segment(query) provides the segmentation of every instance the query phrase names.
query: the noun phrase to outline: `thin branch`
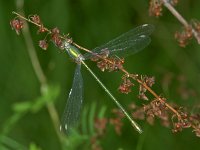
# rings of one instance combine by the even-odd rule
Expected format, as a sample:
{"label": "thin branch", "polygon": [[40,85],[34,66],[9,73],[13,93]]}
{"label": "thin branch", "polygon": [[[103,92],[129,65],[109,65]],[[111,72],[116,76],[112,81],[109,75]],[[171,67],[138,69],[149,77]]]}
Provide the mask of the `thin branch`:
{"label": "thin branch", "polygon": [[[184,25],[185,28],[188,28],[190,25],[189,24],[179,12],[170,4],[168,0],[161,0],[166,8],[173,14],[176,19],[177,17],[177,21],[178,19],[180,23]],[[199,34],[195,31],[196,30],[192,28],[192,32],[198,43],[199,45],[200,43],[200,38]]]}
{"label": "thin branch", "polygon": [[[36,52],[33,42],[31,37],[29,27],[27,23],[26,26],[22,31],[25,38],[25,42],[27,47],[27,49],[33,68],[38,80],[39,80],[41,88],[41,93],[43,93],[43,89],[47,87],[47,79],[42,69],[38,58]],[[47,105],[46,105],[52,121],[56,132],[58,136],[60,141],[62,142],[62,138],[59,129],[60,123],[57,111],[56,110],[55,105],[52,103],[47,103]],[[24,4],[24,0],[17,0],[16,3],[18,11],[23,15],[24,15],[24,11],[23,8]],[[21,17],[26,20],[28,20],[22,16],[19,17]],[[32,23],[34,23],[33,21]],[[37,25],[36,23],[35,25]]]}

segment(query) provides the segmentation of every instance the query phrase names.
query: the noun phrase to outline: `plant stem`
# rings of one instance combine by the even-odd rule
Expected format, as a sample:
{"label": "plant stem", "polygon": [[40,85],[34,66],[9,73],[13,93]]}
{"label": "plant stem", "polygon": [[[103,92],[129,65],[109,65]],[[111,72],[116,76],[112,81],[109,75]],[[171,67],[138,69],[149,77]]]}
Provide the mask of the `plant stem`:
{"label": "plant stem", "polygon": [[[188,22],[182,17],[184,16],[180,16],[182,15],[170,4],[168,0],[160,0],[163,1],[164,6],[174,15],[174,17],[178,18],[176,19],[180,21],[179,22],[183,24],[185,28],[188,28],[190,26]],[[198,43],[199,45],[200,43],[200,38],[199,34],[195,31],[196,30],[192,28],[192,32]]]}
{"label": "plant stem", "polygon": [[156,99],[165,104],[165,106],[169,109],[174,113],[176,114],[178,118],[181,118],[181,116],[172,106],[167,103],[161,98],[159,98],[161,97],[157,95],[159,94],[157,94],[148,86],[140,80],[139,79],[134,77],[128,72],[123,68],[121,68],[121,71],[125,73],[128,77],[130,77],[134,80],[135,80],[146,89],[153,95]]}
{"label": "plant stem", "polygon": [[[47,80],[45,75],[42,69],[38,58],[36,52],[34,45],[32,41],[28,24],[27,24],[25,28],[24,27],[22,31],[25,39],[25,41],[27,48],[28,54],[30,58],[31,63],[33,67],[34,73],[35,71],[36,76],[40,83],[40,87],[41,93],[43,93],[43,89],[47,87]],[[55,105],[52,103],[47,103],[47,105],[46,105],[51,119],[53,123],[55,130],[60,141],[62,142],[62,138],[59,129],[60,123],[57,111],[56,110]],[[24,5],[24,0],[17,0],[16,2],[17,8],[20,13],[24,15],[23,7]],[[17,13],[13,12],[13,13],[22,18],[28,21],[29,20],[28,19],[22,16]],[[32,23],[33,23],[38,26],[38,25],[33,22],[31,22]],[[29,21],[30,23],[30,19]]]}

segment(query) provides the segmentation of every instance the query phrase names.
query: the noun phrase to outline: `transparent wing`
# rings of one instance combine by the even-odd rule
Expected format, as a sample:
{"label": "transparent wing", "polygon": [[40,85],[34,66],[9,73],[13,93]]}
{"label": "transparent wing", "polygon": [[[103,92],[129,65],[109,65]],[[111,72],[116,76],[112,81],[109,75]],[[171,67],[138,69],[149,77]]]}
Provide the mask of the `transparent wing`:
{"label": "transparent wing", "polygon": [[[145,24],[145,25],[140,26],[133,29],[112,40],[107,43],[102,45],[102,46],[97,47],[91,51],[98,54],[99,53],[103,50],[105,49],[109,50],[110,54],[110,56],[115,55],[119,56],[120,57],[125,57],[129,55],[133,54],[143,49],[149,44],[151,40],[149,36],[153,31],[154,30],[154,26],[149,24]],[[85,59],[87,59],[91,58],[92,54],[87,53],[84,55]]]}
{"label": "transparent wing", "polygon": [[75,70],[74,78],[73,80],[73,84],[70,92],[69,95],[66,106],[64,110],[63,117],[62,116],[61,131],[62,129],[65,133],[69,133],[69,131],[72,127],[76,126],[77,122],[78,121],[81,109],[83,97],[83,81],[81,73],[81,66],[82,65],[78,64]]}

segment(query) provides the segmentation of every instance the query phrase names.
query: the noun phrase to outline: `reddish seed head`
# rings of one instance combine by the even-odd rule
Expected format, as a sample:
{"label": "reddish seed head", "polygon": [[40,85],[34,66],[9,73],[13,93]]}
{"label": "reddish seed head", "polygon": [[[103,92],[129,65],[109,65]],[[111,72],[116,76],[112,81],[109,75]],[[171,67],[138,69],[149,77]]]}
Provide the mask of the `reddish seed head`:
{"label": "reddish seed head", "polygon": [[200,35],[200,23],[198,23],[198,24],[195,28]]}
{"label": "reddish seed head", "polygon": [[19,35],[21,30],[23,27],[23,22],[21,20],[17,19],[14,19],[10,21],[10,24],[13,30],[15,30],[18,35]]}
{"label": "reddish seed head", "polygon": [[40,40],[39,42],[39,46],[44,50],[46,50],[48,48],[48,44],[46,40]]}
{"label": "reddish seed head", "polygon": [[60,30],[59,32],[59,29],[56,27],[51,30],[51,31],[53,35],[55,34],[59,34]]}
{"label": "reddish seed head", "polygon": [[175,126],[176,129],[178,129],[182,126],[178,123],[176,123]]}
{"label": "reddish seed head", "polygon": [[192,38],[193,35],[192,30],[192,26],[187,26],[189,27],[185,28],[185,32],[186,36],[188,39]]}
{"label": "reddish seed head", "polygon": [[102,119],[99,118],[97,119],[95,119],[95,124],[94,125],[99,135],[103,135],[103,134],[105,131],[108,120],[105,118],[100,118]]}
{"label": "reddish seed head", "polygon": [[147,121],[150,125],[154,125],[154,122],[155,120],[153,116],[148,116],[146,120],[147,120]]}
{"label": "reddish seed head", "polygon": [[38,33],[43,33],[47,31],[45,27],[44,29],[44,26],[41,24],[37,32]]}
{"label": "reddish seed head", "polygon": [[146,84],[150,87],[152,87],[155,82],[155,77],[146,77],[145,80]]}
{"label": "reddish seed head", "polygon": [[151,0],[150,2],[149,9],[149,13],[151,16],[155,16],[158,17],[162,15],[162,5],[163,5],[162,1],[158,0]]}
{"label": "reddish seed head", "polygon": [[193,36],[192,30],[192,26],[191,25],[189,26],[186,28],[185,28],[180,32],[176,32],[175,35],[175,39],[178,41],[179,45],[179,46],[184,47],[188,44],[189,40],[191,40]]}
{"label": "reddish seed head", "polygon": [[185,113],[182,115],[183,119],[185,119],[189,116]]}
{"label": "reddish seed head", "polygon": [[122,93],[127,94],[131,92],[131,87],[135,85],[130,81],[130,80],[125,77],[124,79],[123,77],[123,83],[119,86],[118,90]]}
{"label": "reddish seed head", "polygon": [[173,133],[177,133],[179,131],[177,129],[173,129],[172,131]]}
{"label": "reddish seed head", "polygon": [[104,72],[108,67],[107,61],[106,60],[102,60],[98,62],[97,63],[97,67],[101,69],[101,71],[103,71]]}
{"label": "reddish seed head", "polygon": [[143,93],[139,93],[138,98],[144,100],[148,101],[149,100],[147,96]]}
{"label": "reddish seed head", "polygon": [[29,18],[35,23],[39,25],[41,24],[41,20],[39,16],[38,15],[34,15]]}
{"label": "reddish seed head", "polygon": [[99,55],[103,58],[105,59],[106,57],[107,59],[110,53],[108,49],[106,48],[104,49],[102,49]]}
{"label": "reddish seed head", "polygon": [[51,39],[56,46],[61,49],[64,49],[64,45],[63,40],[62,40],[60,35],[59,32],[60,32],[58,28],[55,28],[51,30],[52,34],[51,32]]}
{"label": "reddish seed head", "polygon": [[191,23],[194,28],[196,31],[196,33],[197,31],[199,35],[200,33],[200,22],[199,21],[195,19],[196,20],[192,20]]}
{"label": "reddish seed head", "polygon": [[110,124],[114,125],[115,129],[115,131],[119,136],[121,133],[121,129],[123,125],[123,124],[120,118],[111,118],[110,120]]}
{"label": "reddish seed head", "polygon": [[176,5],[177,5],[179,1],[177,0],[171,0],[170,3],[175,6]]}

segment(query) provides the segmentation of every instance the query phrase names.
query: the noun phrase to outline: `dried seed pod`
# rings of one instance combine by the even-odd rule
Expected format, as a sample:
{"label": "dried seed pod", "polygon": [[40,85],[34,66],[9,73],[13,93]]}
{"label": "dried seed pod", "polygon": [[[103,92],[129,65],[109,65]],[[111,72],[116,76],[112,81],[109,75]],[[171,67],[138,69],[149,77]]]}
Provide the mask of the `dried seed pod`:
{"label": "dried seed pod", "polygon": [[48,42],[45,40],[40,40],[39,42],[39,46],[44,50],[46,50],[48,47]]}
{"label": "dried seed pod", "polygon": [[198,20],[194,19],[193,19],[192,18],[191,23],[194,28],[198,33],[199,35],[200,33],[200,22]]}
{"label": "dried seed pod", "polygon": [[170,0],[170,3],[174,6],[178,4],[179,0]]}
{"label": "dried seed pod", "polygon": [[144,120],[145,118],[145,116],[143,108],[139,108],[141,109],[137,109],[133,112],[132,113],[132,117],[136,119]]}
{"label": "dried seed pod", "polygon": [[149,14],[150,16],[154,16],[158,17],[162,15],[162,10],[163,2],[160,0],[150,0],[149,7]]}
{"label": "dried seed pod", "polygon": [[62,39],[61,38],[60,33],[59,35],[60,32],[58,28],[53,28],[51,31],[51,39],[52,41],[58,48],[63,49],[64,49],[64,43]]}
{"label": "dried seed pod", "polygon": [[94,120],[96,121],[95,122],[94,126],[96,129],[98,133],[98,135],[103,135],[105,132],[106,126],[108,122],[109,121],[105,118],[98,118]]}
{"label": "dried seed pod", "polygon": [[142,92],[139,92],[138,98],[143,100],[147,100],[145,101],[149,100],[147,96]]}
{"label": "dried seed pod", "polygon": [[121,135],[121,129],[123,125],[123,124],[120,118],[111,118],[110,120],[110,124],[112,124],[114,126],[115,130],[115,132],[119,135]]}
{"label": "dried seed pod", "polygon": [[122,79],[123,81],[119,87],[118,90],[122,93],[123,93],[127,94],[131,92],[131,87],[135,85],[126,77],[123,77]]}
{"label": "dried seed pod", "polygon": [[52,36],[60,33],[60,30],[56,27],[52,29],[51,32],[52,32]]}
{"label": "dried seed pod", "polygon": [[179,46],[184,47],[188,44],[189,40],[191,40],[193,36],[192,31],[192,26],[187,26],[189,27],[185,28],[180,32],[176,32],[175,35],[175,39],[178,41],[179,45]]}
{"label": "dried seed pod", "polygon": [[147,86],[152,87],[153,85],[154,83],[155,85],[155,77],[147,77],[146,75],[145,82],[147,85]]}
{"label": "dried seed pod", "polygon": [[44,26],[41,21],[40,17],[36,14],[34,15],[33,15],[29,17],[31,21],[32,21],[36,24],[39,25],[39,28],[37,32],[39,35],[39,33],[43,33],[47,31],[45,27],[44,29]]}
{"label": "dried seed pod", "polygon": [[11,28],[16,31],[17,35],[19,35],[21,30],[23,27],[23,21],[19,19],[14,19],[10,21]]}
{"label": "dried seed pod", "polygon": [[46,28],[44,28],[43,24],[41,24],[37,32],[38,34],[41,33],[47,32]]}
{"label": "dried seed pod", "polygon": [[102,60],[97,62],[97,67],[101,69],[100,70],[104,72],[104,71],[108,69],[108,64],[106,60]]}
{"label": "dried seed pod", "polygon": [[30,19],[30,20],[39,25],[43,24],[41,23],[41,19],[40,19],[39,15],[35,14],[36,15],[33,15],[29,17]]}

